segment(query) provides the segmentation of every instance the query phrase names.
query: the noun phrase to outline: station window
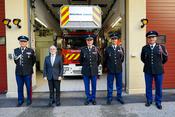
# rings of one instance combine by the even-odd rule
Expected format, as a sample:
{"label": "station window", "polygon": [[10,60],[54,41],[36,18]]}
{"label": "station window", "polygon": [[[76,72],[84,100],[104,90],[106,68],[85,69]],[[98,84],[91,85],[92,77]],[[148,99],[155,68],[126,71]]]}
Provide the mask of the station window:
{"label": "station window", "polygon": [[157,39],[157,43],[162,44],[166,44],[166,35],[159,35]]}
{"label": "station window", "polygon": [[0,37],[0,45],[5,45],[5,37]]}

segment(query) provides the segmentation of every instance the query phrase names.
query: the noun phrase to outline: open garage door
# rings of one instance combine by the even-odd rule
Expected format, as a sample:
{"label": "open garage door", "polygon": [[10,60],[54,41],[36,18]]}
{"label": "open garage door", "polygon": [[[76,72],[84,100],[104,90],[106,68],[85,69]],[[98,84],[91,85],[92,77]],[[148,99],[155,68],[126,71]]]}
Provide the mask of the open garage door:
{"label": "open garage door", "polygon": [[[83,38],[83,34],[90,34],[92,33],[98,35],[98,39],[96,45],[103,51],[105,47],[109,44],[110,44],[110,40],[108,36],[108,33],[112,31],[120,31],[122,34],[122,40],[123,44],[122,45],[125,49],[125,1],[123,0],[109,0],[111,1],[103,0],[82,0],[84,1],[76,0],[60,0],[62,1],[54,0],[38,0],[35,2],[36,8],[32,11],[35,12],[34,23],[35,21],[35,40],[37,60],[36,83],[36,88],[33,92],[44,92],[49,90],[48,87],[47,81],[44,81],[42,77],[43,66],[43,62],[46,55],[48,55],[48,47],[54,44],[61,50],[64,46],[65,47],[66,42],[65,44],[66,39],[72,40],[70,35],[73,35],[72,39],[80,38],[78,39]],[[64,30],[60,28],[60,7],[63,5],[83,5],[94,6],[98,5],[101,8],[102,12],[102,24],[101,28],[97,30],[93,30],[89,29],[83,31],[83,29],[77,31],[73,29],[66,29]],[[84,87],[82,78],[78,78],[73,76],[63,79],[61,86],[61,90],[64,91],[84,91]],[[99,77],[98,81],[97,82],[97,90],[107,90],[106,83],[106,73],[103,73],[103,75]],[[124,69],[123,76],[123,81],[125,87],[125,64],[123,64]]]}

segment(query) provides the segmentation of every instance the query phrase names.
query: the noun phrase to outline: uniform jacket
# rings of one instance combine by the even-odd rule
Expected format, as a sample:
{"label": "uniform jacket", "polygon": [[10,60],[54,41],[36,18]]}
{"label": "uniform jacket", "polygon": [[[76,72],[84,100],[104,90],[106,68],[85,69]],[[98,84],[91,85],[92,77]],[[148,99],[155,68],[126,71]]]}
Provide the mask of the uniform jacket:
{"label": "uniform jacket", "polygon": [[25,48],[25,49],[22,54],[21,48],[17,48],[15,49],[14,50],[14,61],[16,65],[16,75],[26,76],[27,75],[31,75],[33,72],[33,65],[34,65],[36,61],[36,57],[33,49],[29,48]]}
{"label": "uniform jacket", "polygon": [[124,60],[124,51],[122,47],[121,46],[117,46],[115,50],[114,49],[112,45],[108,47],[105,49],[104,65],[107,67],[108,73],[118,73],[122,72],[122,64]]}
{"label": "uniform jacket", "polygon": [[51,80],[53,77],[54,80],[58,80],[58,77],[63,76],[63,66],[62,57],[58,55],[56,55],[55,60],[53,65],[52,67],[51,60],[51,56],[49,55],[50,56],[46,56],[45,59],[44,64],[43,77],[47,77],[48,80]]}
{"label": "uniform jacket", "polygon": [[145,45],[142,49],[141,55],[141,59],[144,64],[144,69],[142,70],[146,73],[153,74],[160,74],[164,73],[163,67],[163,63],[164,64],[167,62],[168,58],[168,56],[165,46],[157,44],[156,44],[154,48],[153,47],[153,51],[150,47],[150,45]]}
{"label": "uniform jacket", "polygon": [[81,73],[86,76],[93,76],[98,75],[98,65],[100,64],[101,60],[99,52],[97,48],[98,47],[93,46],[90,52],[87,46],[85,48],[84,46],[81,50],[80,55],[80,64],[82,65],[82,69]]}

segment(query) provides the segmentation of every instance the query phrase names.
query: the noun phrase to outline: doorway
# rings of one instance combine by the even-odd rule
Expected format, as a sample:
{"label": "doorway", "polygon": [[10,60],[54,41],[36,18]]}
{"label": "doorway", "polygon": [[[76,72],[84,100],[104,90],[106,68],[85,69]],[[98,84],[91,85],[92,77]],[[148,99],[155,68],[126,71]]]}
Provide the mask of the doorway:
{"label": "doorway", "polygon": [[[35,39],[36,55],[37,59],[36,68],[36,88],[32,91],[37,92],[47,92],[49,91],[47,81],[44,80],[42,75],[43,69],[44,58],[49,54],[49,47],[54,44],[54,36],[55,30],[52,30],[55,28],[55,24],[59,24],[60,23],[58,22],[54,22],[53,17],[50,15],[46,15],[47,10],[45,12],[44,8],[39,11],[37,7],[45,7],[41,5],[44,5],[50,8],[50,12],[55,13],[56,18],[60,16],[59,15],[58,12],[59,8],[52,8],[52,7],[48,5],[51,3],[46,0],[43,4],[43,2],[39,0],[35,2],[38,4],[36,8],[36,15],[35,19],[37,18],[42,21],[37,21],[35,20],[35,23],[36,27],[41,27],[38,29],[36,28],[34,34],[35,32]],[[120,30],[122,34],[122,45],[125,49],[125,15],[124,4],[123,0],[112,0],[109,4],[106,0],[102,0],[101,3],[106,4],[106,5],[103,6],[101,7],[104,14],[103,15],[103,22],[102,35],[100,35],[100,39],[104,38],[109,40],[108,33],[110,31],[116,31]],[[71,77],[62,79],[61,87],[61,91],[84,91],[84,86],[82,78]],[[107,87],[106,78],[107,77],[105,73],[98,79],[97,84],[97,90],[101,90],[106,91]],[[61,43],[63,30],[60,29],[59,25],[58,25],[56,32],[58,36],[57,43],[61,49]],[[124,87],[126,83],[125,80],[125,62],[123,65],[123,81]],[[119,17],[123,18],[119,22],[117,21]],[[99,3],[97,2],[99,1],[95,0],[93,2]],[[108,11],[105,6],[106,6],[107,5]],[[118,11],[119,12],[114,12],[114,11]],[[60,4],[62,4],[60,0]],[[97,32],[95,33],[99,33],[101,32]],[[51,25],[50,27],[48,26]]]}

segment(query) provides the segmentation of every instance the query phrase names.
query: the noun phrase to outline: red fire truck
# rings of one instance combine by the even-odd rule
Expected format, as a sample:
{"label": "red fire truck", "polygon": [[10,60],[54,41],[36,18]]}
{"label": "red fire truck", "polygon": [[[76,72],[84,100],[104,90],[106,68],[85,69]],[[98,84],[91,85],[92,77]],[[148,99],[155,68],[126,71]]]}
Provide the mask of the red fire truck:
{"label": "red fire truck", "polygon": [[[79,62],[80,54],[80,48],[86,45],[85,40],[85,36],[88,35],[97,33],[98,31],[101,27],[101,9],[97,6],[88,6],[82,5],[84,6],[70,5],[65,5],[60,8],[60,25],[63,31],[62,48],[62,52],[61,52],[64,59],[64,76],[77,76],[81,75],[81,69],[82,67]],[[98,36],[97,37],[94,41],[94,43],[97,47],[99,43],[100,42]],[[102,65],[99,65],[99,75],[103,74],[102,73]]]}

